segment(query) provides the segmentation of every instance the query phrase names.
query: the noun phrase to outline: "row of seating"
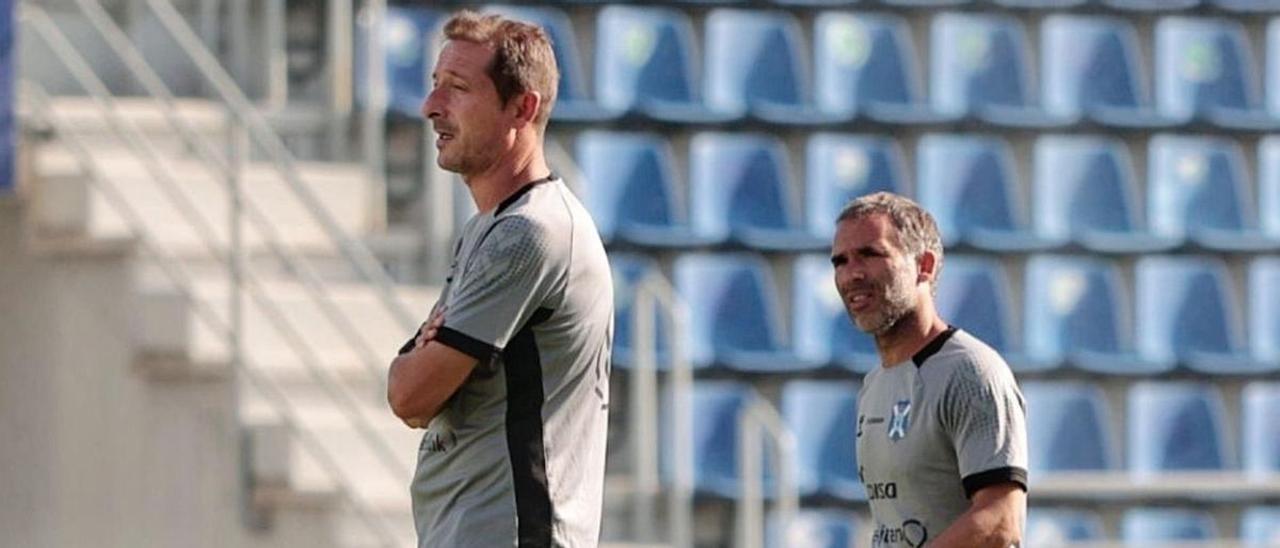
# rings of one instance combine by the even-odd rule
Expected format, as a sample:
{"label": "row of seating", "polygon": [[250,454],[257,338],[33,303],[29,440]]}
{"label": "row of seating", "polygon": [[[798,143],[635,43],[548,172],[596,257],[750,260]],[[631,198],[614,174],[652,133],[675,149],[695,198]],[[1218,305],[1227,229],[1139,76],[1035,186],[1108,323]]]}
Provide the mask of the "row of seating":
{"label": "row of seating", "polygon": [[[1221,259],[1201,256],[1147,256],[1136,260],[1131,290],[1117,263],[1098,257],[1067,255],[1037,255],[1027,259],[1023,279],[1023,296],[1014,301],[1004,268],[998,260],[980,256],[946,255],[937,293],[937,307],[943,318],[999,349],[1016,372],[1033,373],[1069,370],[1112,375],[1161,375],[1180,370],[1209,375],[1250,375],[1280,370],[1280,257],[1260,256],[1247,265],[1247,311],[1239,303],[1230,270]],[[752,254],[682,254],[675,259],[671,275],[678,293],[688,305],[685,356],[696,370],[717,369],[747,373],[802,373],[828,368],[863,374],[880,365],[872,338],[854,327],[836,290],[827,256],[801,255],[792,263],[790,292],[778,288],[767,260]],[[615,273],[615,363],[625,368],[634,364],[634,296],[636,285],[660,268],[651,257],[615,253],[610,257]],[[668,366],[666,325],[659,322],[655,342],[659,368]],[[784,340],[783,319],[779,309],[784,293],[791,303],[790,341]],[[1014,323],[1015,302],[1021,303],[1021,322]]]}
{"label": "row of seating", "polygon": [[[1239,445],[1229,442],[1227,415],[1219,387],[1210,383],[1171,381],[1139,381],[1129,387],[1124,417],[1127,423],[1127,471],[1137,474],[1159,474],[1172,472],[1238,470],[1253,477],[1280,474],[1280,383],[1255,381],[1243,388]],[[852,381],[789,380],[782,386],[779,406],[782,418],[797,442],[792,468],[798,491],[805,501],[865,501],[867,492],[859,479],[853,427],[856,423],[858,383]],[[1022,381],[1020,385],[1026,401],[1030,475],[1033,490],[1037,480],[1057,472],[1105,472],[1121,470],[1112,441],[1112,413],[1098,385],[1071,381]],[[694,483],[698,494],[731,499],[738,495],[740,476],[738,468],[738,416],[758,395],[750,384],[733,381],[697,381],[693,391]],[[670,478],[671,463],[664,460],[665,477]],[[772,485],[772,473],[766,471],[766,485]]]}
{"label": "row of seating", "polygon": [[[1223,10],[1229,13],[1253,13],[1280,12],[1280,5],[1268,0],[766,0],[667,0],[656,4],[727,5],[756,3],[761,4],[773,3],[785,6],[847,7],[873,7],[877,5],[896,8],[938,8],[976,6],[993,6],[1007,8],[1062,10],[1074,8],[1094,8],[1098,7],[1141,12],[1175,12],[1199,8],[1210,8]],[[560,4],[615,4],[613,0],[559,0]],[[448,0],[442,3],[470,4],[485,3],[467,0]],[[406,0],[399,3],[411,4]]]}
{"label": "row of seating", "polygon": [[[1154,95],[1146,91],[1147,71],[1136,29],[1124,18],[1054,14],[1040,26],[1042,86],[1034,86],[1027,33],[1020,19],[1007,15],[949,12],[931,16],[927,95],[907,21],[897,15],[828,11],[815,16],[809,44],[798,20],[787,11],[714,9],[707,14],[702,32],[705,58],[698,59],[699,38],[688,12],[667,7],[608,5],[597,12],[594,42],[581,49],[595,53],[594,94],[588,91],[576,34],[568,13],[555,7],[491,6],[484,8],[543,25],[551,35],[562,74],[554,120],[596,122],[631,115],[684,124],[713,124],[745,119],[785,125],[829,125],[864,119],[893,124],[936,124],[970,120],[1010,127],[1057,127],[1088,121],[1114,127],[1165,128],[1198,122],[1243,131],[1280,129],[1280,19],[1272,21],[1267,30],[1267,71],[1258,69],[1244,25],[1232,19],[1173,16],[1161,18],[1154,27]],[[433,58],[429,46],[446,12],[420,8],[390,8],[384,41],[392,110],[418,116]],[[1259,85],[1265,79],[1266,99]]]}
{"label": "row of seating", "polygon": [[[1157,542],[1184,541],[1209,541],[1221,539],[1223,530],[1210,512],[1200,509],[1181,507],[1135,507],[1125,511],[1120,520],[1119,540],[1135,545]],[[772,519],[767,545],[774,547],[844,548],[861,544],[862,539],[872,534],[851,512],[825,509],[806,509],[797,514],[783,533]],[[1038,548],[1055,548],[1075,543],[1088,543],[1108,540],[1100,514],[1091,510],[1033,506],[1029,509],[1024,536],[1026,546]],[[1243,510],[1240,517],[1238,538],[1245,548],[1265,548],[1280,545],[1280,506],[1252,506]]]}
{"label": "row of seating", "polygon": [[[1128,147],[1112,137],[1043,135],[1034,140],[1030,189],[1031,216],[1023,205],[1012,146],[1003,138],[978,134],[925,134],[915,149],[915,183],[909,184],[902,145],[891,137],[820,132],[809,136],[804,150],[804,185],[794,180],[786,145],[777,137],[755,133],[696,132],[688,144],[688,176],[675,173],[677,155],[668,140],[654,133],[587,130],[577,135],[575,148],[584,198],[606,242],[656,248],[688,248],[727,244],[762,250],[828,250],[840,209],[855,196],[883,190],[914,195],[937,219],[946,246],[965,245],[992,251],[1026,251],[1073,247],[1104,253],[1162,252],[1185,245],[1220,251],[1280,251],[1280,137],[1263,138],[1257,148],[1257,177],[1250,177],[1241,144],[1229,138],[1160,134],[1149,139],[1145,185],[1139,182]],[[803,185],[803,216],[797,215],[794,197]],[[1146,195],[1145,216],[1136,197]]]}

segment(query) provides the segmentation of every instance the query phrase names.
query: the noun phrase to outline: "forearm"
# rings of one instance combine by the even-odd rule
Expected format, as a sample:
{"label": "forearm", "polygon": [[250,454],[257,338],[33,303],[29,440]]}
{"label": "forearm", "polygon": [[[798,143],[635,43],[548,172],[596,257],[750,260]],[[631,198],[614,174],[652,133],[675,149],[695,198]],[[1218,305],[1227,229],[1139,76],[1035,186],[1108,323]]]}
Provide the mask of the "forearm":
{"label": "forearm", "polygon": [[987,507],[983,508],[971,508],[944,530],[940,536],[927,545],[931,548],[1008,548],[1016,543],[1021,542],[1020,519],[1015,513],[1001,508]]}
{"label": "forearm", "polygon": [[394,414],[411,425],[430,420],[438,413],[445,403],[462,385],[476,363],[475,359],[452,348],[436,342],[430,342],[394,359],[390,365],[388,377],[388,401]]}
{"label": "forearm", "polygon": [[388,376],[388,401],[394,414],[406,422],[420,423],[424,424],[432,419],[439,412],[444,400],[437,401],[428,395],[422,394],[426,397],[412,397],[411,394],[422,392],[411,385],[413,382],[412,375],[409,370],[416,365],[425,367],[429,364],[413,364],[409,358],[414,352],[410,352],[396,357],[391,364]]}

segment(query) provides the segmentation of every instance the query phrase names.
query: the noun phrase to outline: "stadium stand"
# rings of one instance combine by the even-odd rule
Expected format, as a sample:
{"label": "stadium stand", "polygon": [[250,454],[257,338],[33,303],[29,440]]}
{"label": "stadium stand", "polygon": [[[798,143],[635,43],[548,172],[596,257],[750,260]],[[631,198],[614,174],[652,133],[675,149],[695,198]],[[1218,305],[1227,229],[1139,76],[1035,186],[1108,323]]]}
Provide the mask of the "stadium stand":
{"label": "stadium stand", "polygon": [[[1224,405],[1219,389],[1211,384],[1186,381],[1142,381],[1131,386],[1128,395],[1128,450],[1130,471],[1139,474],[1158,474],[1163,472],[1193,470],[1223,470],[1230,466],[1225,429]],[[1126,539],[1134,536],[1126,532]]]}
{"label": "stadium stand", "polygon": [[1174,541],[1208,540],[1218,538],[1218,530],[1213,516],[1204,511],[1181,508],[1137,508],[1127,511],[1123,516],[1121,537],[1130,545],[1146,545]]}
{"label": "stadium stand", "polygon": [[1058,508],[1042,508],[1032,507],[1028,511],[1025,533],[1024,537],[1028,546],[1045,547],[1057,547],[1068,546],[1072,543],[1081,543],[1093,541],[1100,541],[1104,539],[1102,520],[1096,513],[1090,511]]}
{"label": "stadium stand", "polygon": [[859,538],[859,529],[855,520],[849,513],[836,510],[805,510],[792,517],[791,521],[784,531],[774,518],[768,523],[767,546],[774,548],[780,548],[801,546],[816,548],[843,548],[855,545]]}
{"label": "stadium stand", "polygon": [[801,496],[824,497],[845,501],[866,501],[866,493],[860,477],[852,430],[857,423],[857,404],[858,384],[851,382],[838,382],[807,380],[792,380],[783,386],[780,398],[780,410],[783,420],[795,435],[797,446],[794,474]]}
{"label": "stadium stand", "polygon": [[1242,397],[1243,419],[1242,438],[1243,442],[1242,463],[1244,469],[1247,473],[1257,476],[1264,476],[1280,473],[1280,383],[1255,381],[1245,387]]}
{"label": "stadium stand", "polygon": [[1116,468],[1115,453],[1111,446],[1111,416],[1102,390],[1096,385],[1072,381],[1024,381],[1021,385],[1028,411],[1029,473],[1038,475],[1059,472],[1106,471]]}
{"label": "stadium stand", "polygon": [[706,18],[706,49],[707,101],[713,110],[752,117],[772,123],[809,125],[834,122],[832,113],[820,112],[812,101],[812,87],[799,23],[789,13],[740,9],[714,9]]}
{"label": "stadium stand", "polygon": [[895,139],[877,136],[830,133],[815,133],[808,140],[806,148],[806,223],[809,233],[825,242],[834,236],[836,220],[846,203],[856,197],[881,191],[905,193],[905,166],[901,148]]}
{"label": "stadium stand", "polygon": [[1156,25],[1156,104],[1164,115],[1180,119],[1196,118],[1225,128],[1248,130],[1270,130],[1276,127],[1276,120],[1260,109],[1259,78],[1253,55],[1241,23],[1229,20],[1172,16],[1161,18]]}

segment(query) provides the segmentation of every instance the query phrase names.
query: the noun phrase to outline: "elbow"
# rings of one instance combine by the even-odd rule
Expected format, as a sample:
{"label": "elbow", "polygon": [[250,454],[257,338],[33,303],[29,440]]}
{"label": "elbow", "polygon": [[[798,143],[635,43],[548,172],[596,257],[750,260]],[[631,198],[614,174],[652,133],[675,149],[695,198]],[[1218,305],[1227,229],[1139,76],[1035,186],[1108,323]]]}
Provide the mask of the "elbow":
{"label": "elbow", "polygon": [[387,400],[390,408],[394,415],[403,420],[406,420],[413,417],[412,402],[412,394],[405,387],[403,383],[397,382],[396,370],[402,359],[398,357],[392,362],[388,379],[387,396]]}

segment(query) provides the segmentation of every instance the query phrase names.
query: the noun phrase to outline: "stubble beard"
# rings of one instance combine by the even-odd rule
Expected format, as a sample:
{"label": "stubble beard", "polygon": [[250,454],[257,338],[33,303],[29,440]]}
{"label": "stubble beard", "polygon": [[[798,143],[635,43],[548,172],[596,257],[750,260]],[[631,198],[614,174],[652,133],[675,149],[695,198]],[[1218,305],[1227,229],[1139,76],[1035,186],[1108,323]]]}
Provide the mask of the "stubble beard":
{"label": "stubble beard", "polygon": [[902,273],[891,281],[881,294],[881,303],[878,311],[860,316],[850,313],[854,320],[855,325],[864,332],[874,336],[882,336],[891,331],[903,319],[915,310],[917,303],[917,298],[908,273]]}

